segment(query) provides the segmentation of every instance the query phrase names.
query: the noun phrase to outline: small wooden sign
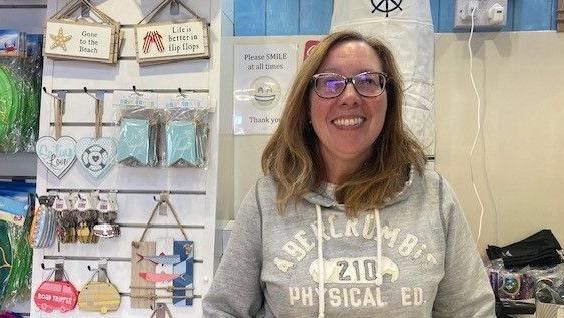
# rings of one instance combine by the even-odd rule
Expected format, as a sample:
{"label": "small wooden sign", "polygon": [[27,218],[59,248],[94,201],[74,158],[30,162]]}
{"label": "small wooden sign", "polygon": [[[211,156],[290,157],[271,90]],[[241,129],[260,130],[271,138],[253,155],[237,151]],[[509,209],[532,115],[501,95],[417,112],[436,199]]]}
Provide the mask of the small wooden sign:
{"label": "small wooden sign", "polygon": [[[101,11],[93,6],[88,2],[81,0],[76,0],[68,4],[47,21],[45,31],[44,47],[43,51],[44,56],[56,59],[61,59],[82,60],[113,64],[117,62],[121,36],[120,33],[120,25]],[[85,6],[102,22],[98,22],[92,19],[74,19],[68,18],[72,13]]]}
{"label": "small wooden sign", "polygon": [[156,8],[139,22],[135,27],[136,54],[138,63],[159,63],[172,62],[180,60],[203,58],[209,58],[209,36],[208,23],[193,11],[181,1],[177,0],[176,2],[194,16],[194,18],[179,22],[150,23],[151,19],[174,0],[163,0]]}
{"label": "small wooden sign", "polygon": [[45,33],[44,48],[44,56],[50,57],[56,59],[71,59],[92,61],[106,63],[116,63],[117,59],[116,37],[118,33],[117,26],[91,23],[52,20],[47,22]]}
{"label": "small wooden sign", "polygon": [[181,23],[154,23],[135,26],[135,33],[137,59],[139,63],[156,63],[186,59],[205,58],[209,58],[209,49],[208,28],[206,23],[199,19],[191,19]]}

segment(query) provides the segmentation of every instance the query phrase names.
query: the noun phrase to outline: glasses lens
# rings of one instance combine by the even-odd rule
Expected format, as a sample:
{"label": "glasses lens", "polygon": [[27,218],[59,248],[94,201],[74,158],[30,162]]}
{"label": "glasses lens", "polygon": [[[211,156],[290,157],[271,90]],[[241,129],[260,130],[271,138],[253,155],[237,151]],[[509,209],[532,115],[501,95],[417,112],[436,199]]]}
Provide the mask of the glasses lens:
{"label": "glasses lens", "polygon": [[386,80],[384,75],[379,73],[362,73],[354,76],[354,83],[355,87],[360,94],[369,97],[381,95],[384,90]]}
{"label": "glasses lens", "polygon": [[320,74],[316,77],[315,84],[315,89],[319,96],[327,98],[331,97],[335,97],[339,95],[343,90],[346,84],[344,78],[336,74]]}

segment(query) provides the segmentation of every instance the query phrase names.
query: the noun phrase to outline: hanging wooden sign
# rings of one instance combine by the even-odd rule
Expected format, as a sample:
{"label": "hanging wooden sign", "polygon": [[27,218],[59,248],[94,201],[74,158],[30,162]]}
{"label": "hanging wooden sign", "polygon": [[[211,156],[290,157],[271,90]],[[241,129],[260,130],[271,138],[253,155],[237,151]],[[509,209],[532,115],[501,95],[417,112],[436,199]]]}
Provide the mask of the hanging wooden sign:
{"label": "hanging wooden sign", "polygon": [[[162,193],[160,199],[152,211],[148,221],[139,241],[132,241],[132,260],[138,260],[131,263],[131,308],[146,308],[152,306],[156,299],[167,298],[178,300],[187,300],[182,306],[191,305],[193,286],[193,241],[189,241],[176,212],[170,201],[167,193]],[[184,241],[171,241],[172,254],[161,253],[157,254],[157,241],[145,241],[145,236],[157,212],[168,209],[172,212],[178,227],[184,237]],[[175,293],[170,295],[164,295],[157,292],[164,290]],[[162,242],[159,242],[161,252],[164,250]],[[163,266],[167,266],[167,271],[163,270]],[[180,294],[181,290],[185,292]]]}
{"label": "hanging wooden sign", "polygon": [[169,4],[176,0],[164,0],[148,15],[135,26],[136,54],[138,63],[160,63],[171,62],[179,60],[202,58],[209,58],[209,46],[208,25],[206,21],[200,17],[184,4],[180,1],[177,2],[196,18],[178,22],[149,23],[154,16]]}
{"label": "hanging wooden sign", "polygon": [[[48,20],[46,24],[43,54],[48,58],[59,59],[84,60],[105,63],[116,63],[120,44],[120,25],[98,9],[93,6],[86,0],[75,0],[66,6],[60,11]],[[100,20],[100,22],[90,19],[72,19],[68,17],[78,9],[85,6]]]}

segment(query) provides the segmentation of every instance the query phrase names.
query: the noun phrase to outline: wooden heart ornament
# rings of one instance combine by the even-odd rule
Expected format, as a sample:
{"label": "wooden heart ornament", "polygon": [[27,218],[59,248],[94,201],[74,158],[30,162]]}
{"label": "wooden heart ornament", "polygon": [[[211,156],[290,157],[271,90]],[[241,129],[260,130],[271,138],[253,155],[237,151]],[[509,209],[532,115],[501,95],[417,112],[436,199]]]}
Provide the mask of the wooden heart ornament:
{"label": "wooden heart ornament", "polygon": [[74,162],[75,158],[75,152],[76,140],[69,136],[63,136],[57,139],[55,139],[50,136],[45,136],[40,138],[39,138],[36,144],[36,152],[39,159],[47,168],[50,171],[56,176],[60,178],[68,171]]}
{"label": "wooden heart ornament", "polygon": [[98,178],[106,174],[113,166],[117,152],[117,145],[113,138],[103,137],[105,138],[83,138],[78,141],[76,145],[76,156],[81,167],[94,177]]}

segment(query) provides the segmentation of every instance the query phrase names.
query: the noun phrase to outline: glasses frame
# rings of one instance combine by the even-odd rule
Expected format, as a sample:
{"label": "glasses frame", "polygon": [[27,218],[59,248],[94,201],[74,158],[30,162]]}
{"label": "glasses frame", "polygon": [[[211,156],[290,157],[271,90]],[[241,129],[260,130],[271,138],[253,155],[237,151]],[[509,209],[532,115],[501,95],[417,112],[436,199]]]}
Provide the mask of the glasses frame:
{"label": "glasses frame", "polygon": [[[331,72],[322,73],[318,73],[313,75],[311,80],[311,84],[316,94],[321,98],[329,99],[338,97],[344,92],[348,84],[351,83],[358,94],[364,97],[376,97],[381,95],[386,89],[386,85],[390,77],[386,73],[380,72],[374,72],[369,71],[365,72],[362,72],[353,76],[349,77],[339,74]],[[367,74],[376,74],[380,75],[384,78],[382,87],[382,91],[378,94],[372,96],[363,94],[357,89],[356,84],[356,77]],[[328,97],[321,95],[317,88],[317,80],[326,75],[333,75],[337,76],[341,78],[346,82],[342,89],[337,95]]]}

